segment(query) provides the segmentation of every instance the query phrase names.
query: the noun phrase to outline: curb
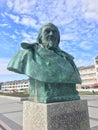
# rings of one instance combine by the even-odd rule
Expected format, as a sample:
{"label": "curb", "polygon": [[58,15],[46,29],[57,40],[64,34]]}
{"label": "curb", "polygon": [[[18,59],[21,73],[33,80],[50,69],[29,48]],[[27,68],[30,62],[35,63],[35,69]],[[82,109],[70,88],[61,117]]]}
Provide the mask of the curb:
{"label": "curb", "polygon": [[18,97],[8,96],[4,96],[0,95],[0,97],[10,99],[20,101],[24,101],[28,100],[28,97]]}

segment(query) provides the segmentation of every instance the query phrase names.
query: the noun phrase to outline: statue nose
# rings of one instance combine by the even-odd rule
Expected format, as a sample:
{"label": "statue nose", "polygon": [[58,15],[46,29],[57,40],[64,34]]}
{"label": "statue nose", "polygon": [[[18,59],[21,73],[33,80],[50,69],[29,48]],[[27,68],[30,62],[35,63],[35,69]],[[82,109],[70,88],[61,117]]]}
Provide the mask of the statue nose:
{"label": "statue nose", "polygon": [[53,32],[51,31],[50,30],[49,35],[53,35]]}

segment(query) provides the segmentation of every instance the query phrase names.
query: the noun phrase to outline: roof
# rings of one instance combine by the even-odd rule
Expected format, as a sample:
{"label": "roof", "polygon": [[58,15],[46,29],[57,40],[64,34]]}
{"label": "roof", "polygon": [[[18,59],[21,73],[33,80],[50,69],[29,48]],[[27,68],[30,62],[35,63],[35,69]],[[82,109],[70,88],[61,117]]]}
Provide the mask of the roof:
{"label": "roof", "polygon": [[98,83],[96,83],[92,84],[93,87],[97,87],[98,85]]}
{"label": "roof", "polygon": [[95,59],[98,59],[98,56],[96,56]]}
{"label": "roof", "polygon": [[95,67],[94,65],[89,65],[91,66],[82,66],[78,68],[80,70],[92,68],[96,68]]}

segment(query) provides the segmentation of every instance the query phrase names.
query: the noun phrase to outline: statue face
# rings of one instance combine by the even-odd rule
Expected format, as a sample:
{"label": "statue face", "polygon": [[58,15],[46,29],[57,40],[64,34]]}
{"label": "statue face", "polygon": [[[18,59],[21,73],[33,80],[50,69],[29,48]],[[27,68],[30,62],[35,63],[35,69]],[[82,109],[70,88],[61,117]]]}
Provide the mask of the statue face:
{"label": "statue face", "polygon": [[52,26],[47,25],[46,27],[45,25],[42,29],[41,38],[42,43],[45,48],[56,47],[58,46],[58,31],[56,27],[51,25]]}

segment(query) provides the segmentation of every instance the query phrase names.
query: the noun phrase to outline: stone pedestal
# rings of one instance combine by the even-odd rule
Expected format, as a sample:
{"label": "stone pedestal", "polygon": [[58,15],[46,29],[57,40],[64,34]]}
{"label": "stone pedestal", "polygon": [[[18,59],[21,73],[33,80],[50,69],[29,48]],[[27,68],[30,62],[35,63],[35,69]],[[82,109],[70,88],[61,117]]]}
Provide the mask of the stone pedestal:
{"label": "stone pedestal", "polygon": [[89,119],[88,112],[87,101],[85,100],[77,100],[75,101],[62,102],[52,103],[45,104],[43,103],[36,103],[28,101],[25,101],[23,105],[23,130],[90,130]]}

